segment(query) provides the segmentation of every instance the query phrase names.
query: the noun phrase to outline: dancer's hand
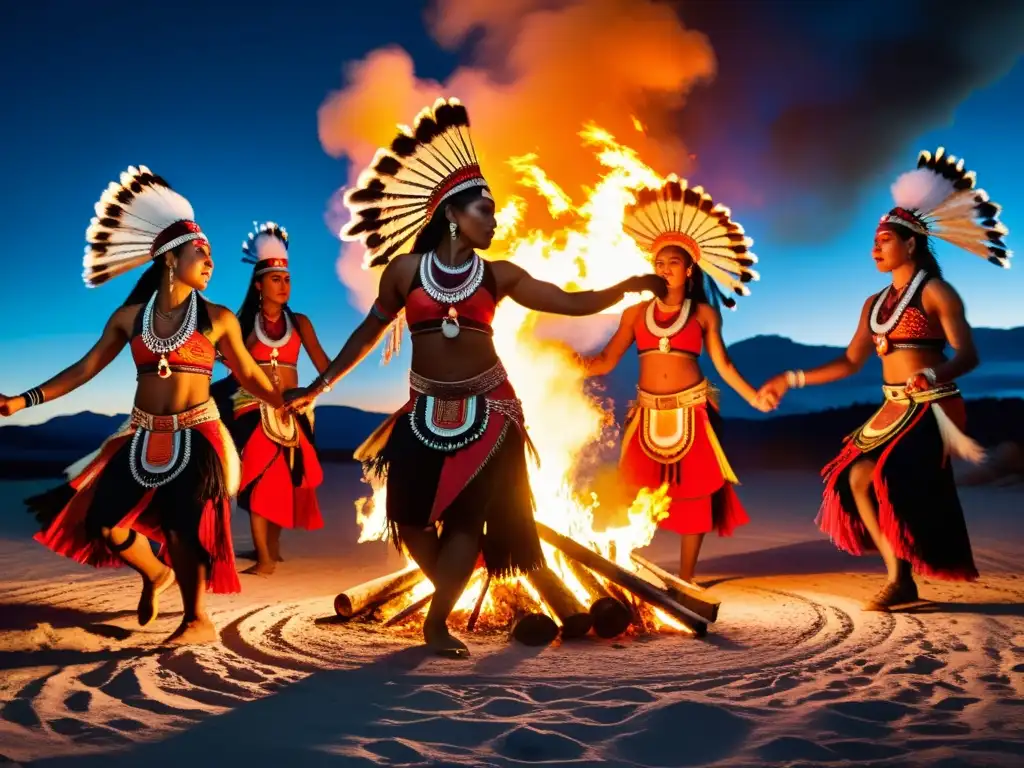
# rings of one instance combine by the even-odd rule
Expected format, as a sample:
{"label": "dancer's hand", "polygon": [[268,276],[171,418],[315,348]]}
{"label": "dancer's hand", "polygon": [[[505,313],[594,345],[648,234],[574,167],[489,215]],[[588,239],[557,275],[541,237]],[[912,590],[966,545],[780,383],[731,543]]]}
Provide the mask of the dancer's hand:
{"label": "dancer's hand", "polygon": [[660,276],[652,273],[634,276],[626,279],[621,285],[622,289],[627,293],[640,293],[646,291],[652,293],[659,298],[663,298],[667,295],[668,289],[668,285],[666,280]]}
{"label": "dancer's hand", "polygon": [[774,403],[776,408],[790,388],[787,375],[784,373],[773,377],[764,383],[758,391],[757,396],[761,400]]}
{"label": "dancer's hand", "polygon": [[0,394],[0,417],[8,417],[13,415],[17,412],[25,407],[25,399],[21,396],[10,397]]}
{"label": "dancer's hand", "polygon": [[773,392],[765,390],[759,390],[749,402],[750,405],[757,410],[765,413],[773,411],[778,407],[779,398]]}
{"label": "dancer's hand", "polygon": [[318,393],[306,387],[299,387],[292,389],[286,390],[283,395],[286,410],[296,413],[301,413],[314,404]]}
{"label": "dancer's hand", "polygon": [[919,392],[927,390],[933,387],[933,383],[924,371],[920,371],[908,378],[904,390],[906,394],[910,395]]}

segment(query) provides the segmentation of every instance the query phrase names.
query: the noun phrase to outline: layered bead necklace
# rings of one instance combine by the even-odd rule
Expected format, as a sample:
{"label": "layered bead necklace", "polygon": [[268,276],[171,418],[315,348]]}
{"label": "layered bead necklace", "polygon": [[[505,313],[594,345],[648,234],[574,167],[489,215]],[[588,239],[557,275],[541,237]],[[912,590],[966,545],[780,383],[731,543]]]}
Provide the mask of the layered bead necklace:
{"label": "layered bead necklace", "polygon": [[197,329],[198,312],[197,293],[194,289],[190,295],[184,320],[176,332],[169,337],[164,338],[157,335],[153,326],[158,293],[154,292],[144,311],[142,326],[142,341],[146,348],[152,353],[160,356],[157,366],[157,375],[164,379],[168,378],[173,374],[166,356],[182,347]]}
{"label": "layered bead necklace", "polygon": [[289,342],[293,330],[293,326],[287,312],[281,310],[286,330],[278,340],[271,339],[264,326],[265,318],[262,311],[258,312],[254,329],[257,339],[271,350],[270,355],[271,378],[275,385],[279,387],[280,383],[278,368],[279,349]]}
{"label": "layered bead necklace", "polygon": [[869,317],[870,328],[872,332],[877,354],[881,356],[887,354],[889,347],[888,334],[896,327],[910,303],[927,276],[925,270],[919,270],[912,280],[905,289],[901,299],[886,322],[881,324],[879,317],[882,308],[894,288],[891,284],[881,292],[875,302]]}
{"label": "layered bead necklace", "polygon": [[660,352],[667,353],[671,351],[671,338],[682,330],[689,318],[691,307],[691,301],[688,297],[679,308],[679,312],[674,322],[665,328],[658,324],[655,317],[655,307],[666,313],[672,312],[675,308],[662,303],[660,299],[656,298],[648,304],[645,316],[645,324],[648,331],[654,336],[659,339],[658,346]]}
{"label": "layered bead necklace", "polygon": [[[464,263],[455,267],[444,264],[432,250],[421,258],[419,271],[421,284],[425,292],[435,301],[441,304],[449,305],[448,314],[442,321],[441,328],[442,333],[446,338],[455,339],[459,334],[458,312],[454,306],[472,296],[482,283],[485,272],[485,262],[476,253]],[[465,277],[461,282],[451,287],[444,286],[433,275],[433,268],[446,275]]]}

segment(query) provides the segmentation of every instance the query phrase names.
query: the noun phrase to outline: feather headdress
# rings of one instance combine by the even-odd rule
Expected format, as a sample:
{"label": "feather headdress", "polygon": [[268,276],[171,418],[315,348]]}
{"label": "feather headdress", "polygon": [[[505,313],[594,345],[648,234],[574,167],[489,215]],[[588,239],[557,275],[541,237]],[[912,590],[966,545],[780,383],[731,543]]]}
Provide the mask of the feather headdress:
{"label": "feather headdress", "polygon": [[419,113],[412,129],[402,126],[388,148],[378,150],[370,167],[361,174],[356,187],[345,194],[344,202],[352,214],[352,220],[341,233],[342,240],[362,242],[366,248],[371,266],[385,265],[394,256],[407,250],[415,236],[427,225],[441,204],[452,195],[473,187],[484,187],[484,195],[489,197],[470,134],[467,109],[456,99],[440,99]]}
{"label": "feather headdress", "polygon": [[880,225],[891,224],[898,225],[920,234],[937,237],[1004,268],[1009,268],[1011,254],[1002,238],[1009,231],[998,219],[1001,207],[990,200],[986,192],[976,186],[975,172],[964,170],[964,160],[948,154],[940,147],[933,156],[928,150],[920,152],[917,169],[898,176],[891,189],[896,207],[882,217]]}
{"label": "feather headdress", "polygon": [[286,230],[274,222],[266,222],[259,224],[254,221],[254,231],[249,233],[247,239],[242,243],[243,263],[255,265],[254,277],[258,277],[271,272],[289,272],[288,251],[288,235]]}
{"label": "feather headdress", "polygon": [[193,209],[189,201],[173,190],[167,182],[144,166],[131,166],[121,174],[119,182],[111,182],[95,206],[95,212],[86,233],[83,279],[87,287],[95,287],[117,276],[149,262],[164,253],[192,240],[207,240],[194,218]]}
{"label": "feather headdress", "polygon": [[750,295],[746,283],[760,278],[751,267],[758,259],[749,249],[754,242],[745,235],[742,226],[731,219],[730,210],[712,200],[711,196],[700,187],[689,188],[686,181],[671,174],[660,188],[643,188],[635,192],[635,202],[627,207],[623,228],[652,259],[666,246],[679,246],[692,257],[695,265],[710,279],[711,285],[725,306],[735,308],[735,300],[726,291],[742,296]]}

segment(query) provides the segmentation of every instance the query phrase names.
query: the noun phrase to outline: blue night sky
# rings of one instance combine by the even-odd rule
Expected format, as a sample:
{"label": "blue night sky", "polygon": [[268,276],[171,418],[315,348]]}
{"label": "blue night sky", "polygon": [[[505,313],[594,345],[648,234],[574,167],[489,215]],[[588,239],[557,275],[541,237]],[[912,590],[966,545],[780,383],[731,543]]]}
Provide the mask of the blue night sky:
{"label": "blue night sky", "polygon": [[[273,219],[291,233],[294,308],[310,316],[328,353],[333,355],[361,317],[335,273],[340,244],[323,219],[328,200],[347,181],[348,164],[325,153],[317,135],[317,109],[330,92],[344,86],[344,66],[389,43],[402,47],[414,58],[417,76],[444,80],[466,53],[441,50],[425,31],[419,3],[249,3],[244,10],[230,3],[75,3],[39,1],[15,6],[7,27],[19,31],[0,51],[0,76],[8,118],[0,123],[5,196],[7,316],[0,342],[0,392],[18,394],[74,362],[96,340],[105,320],[132,287],[130,275],[98,289],[86,290],[80,278],[85,229],[98,195],[128,164],[146,164],[190,199],[213,247],[216,269],[207,297],[236,309],[244,294],[250,268],[240,263],[240,244],[255,220]],[[888,183],[915,162],[917,150],[941,145],[966,160],[993,199],[1003,205],[1011,249],[1024,228],[1024,154],[1019,151],[1024,112],[1024,65],[1018,60],[901,146],[863,194],[855,196],[840,227],[808,242],[794,242],[771,225],[779,212],[770,205],[724,200],[754,239],[762,278],[739,310],[726,316],[727,342],[771,332],[809,343],[846,344],[864,297],[885,285],[868,256],[874,224],[890,204]],[[1005,271],[941,245],[938,253],[947,277],[965,298],[973,325],[999,327],[1023,326],[1021,268]],[[29,423],[76,411],[126,412],[135,384],[128,352],[90,384],[56,404],[23,412],[12,423]],[[403,362],[382,369],[377,351],[324,400],[382,410],[396,404],[405,388]],[[751,173],[762,198],[772,199],[775,181],[764,173]],[[697,167],[691,178],[715,191]],[[302,379],[312,378],[312,367],[303,360]],[[728,54],[711,37],[720,60]],[[773,109],[769,99],[753,115]],[[716,157],[709,148],[709,171]]]}

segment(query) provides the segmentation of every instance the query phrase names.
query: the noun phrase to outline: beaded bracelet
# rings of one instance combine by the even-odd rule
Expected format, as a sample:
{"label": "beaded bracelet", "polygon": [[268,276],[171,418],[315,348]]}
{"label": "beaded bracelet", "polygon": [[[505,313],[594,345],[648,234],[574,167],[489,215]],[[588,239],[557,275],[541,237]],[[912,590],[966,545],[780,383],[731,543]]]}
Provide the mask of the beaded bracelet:
{"label": "beaded bracelet", "polygon": [[40,387],[35,387],[20,395],[24,399],[26,408],[40,405],[45,401],[45,397]]}
{"label": "beaded bracelet", "polygon": [[786,379],[787,385],[791,388],[803,388],[806,384],[805,373],[802,369],[795,371],[786,371]]}

